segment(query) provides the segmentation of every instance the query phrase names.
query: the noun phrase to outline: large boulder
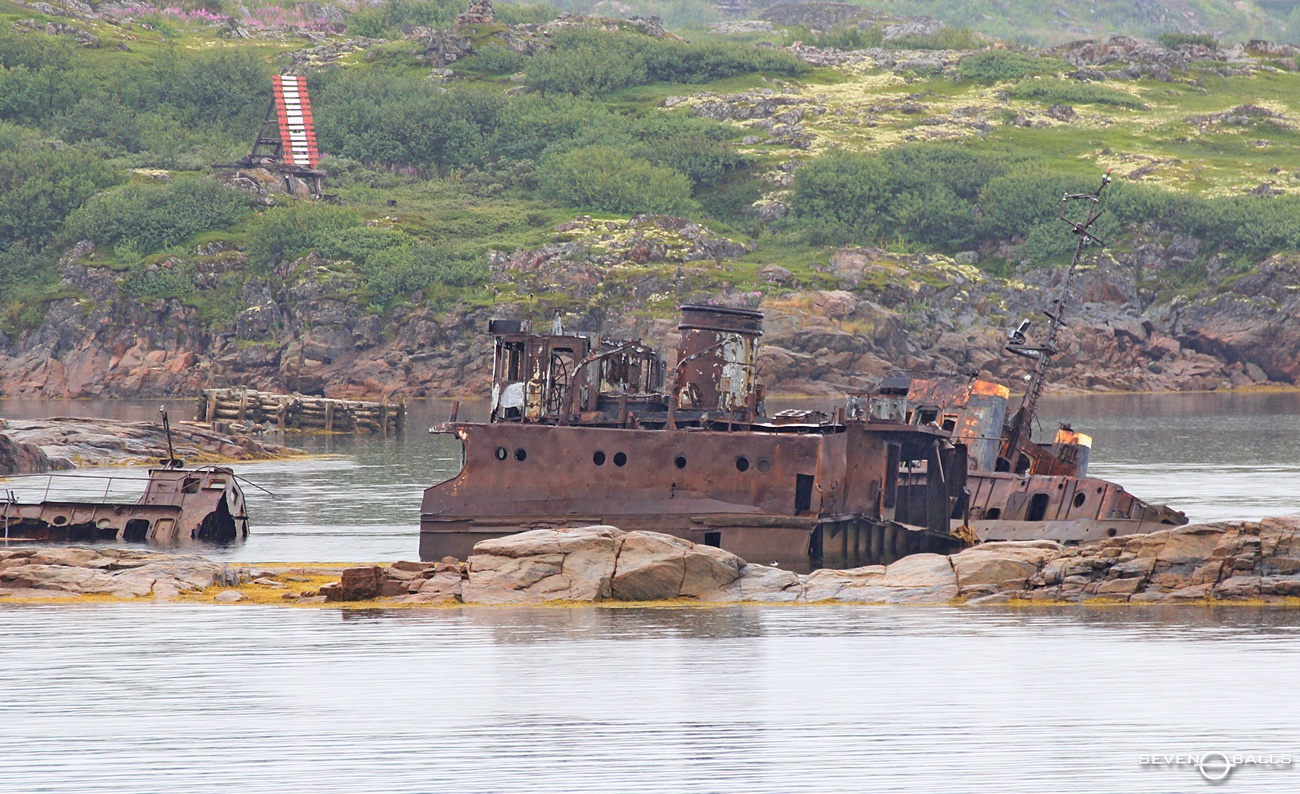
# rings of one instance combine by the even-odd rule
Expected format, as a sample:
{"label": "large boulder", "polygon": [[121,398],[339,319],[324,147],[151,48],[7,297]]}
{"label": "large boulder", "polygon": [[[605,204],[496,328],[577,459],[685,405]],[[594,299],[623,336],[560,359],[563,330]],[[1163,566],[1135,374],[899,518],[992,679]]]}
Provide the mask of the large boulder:
{"label": "large boulder", "polygon": [[798,600],[804,595],[801,577],[793,572],[763,565],[745,564],[740,570],[740,575],[730,584],[718,590],[714,596],[705,596],[710,600],[751,602],[791,603]]}
{"label": "large boulder", "polygon": [[1046,561],[1059,555],[1062,550],[1061,544],[1045,540],[1039,541],[1004,543],[986,543],[959,553],[951,558],[960,594],[964,596],[982,595],[1005,590],[1020,590],[1026,587],[1030,579],[1039,572]]}
{"label": "large boulder", "polygon": [[572,529],[548,529],[534,530],[478,543],[468,561],[468,580],[463,584],[462,597],[465,602],[497,604],[520,603],[538,603],[557,600],[596,601],[610,599],[616,559],[626,533],[608,525]]}
{"label": "large boulder", "polygon": [[843,571],[825,570],[815,571],[806,578],[803,600],[863,603],[924,604],[946,603],[958,595],[957,581],[950,559],[943,555],[926,553],[908,556],[888,566],[868,566]]}
{"label": "large boulder", "polygon": [[[28,474],[49,471],[52,467],[52,461],[41,448],[33,444],[15,441],[0,433],[0,476]],[[0,430],[5,425],[0,420]]]}
{"label": "large boulder", "polygon": [[534,530],[478,543],[469,561],[468,578],[460,593],[466,603],[511,604],[541,603],[548,601],[641,601],[686,598],[721,600],[723,588],[737,580],[744,562],[734,555],[716,548],[698,545],[671,535],[651,532],[624,532],[611,526]]}

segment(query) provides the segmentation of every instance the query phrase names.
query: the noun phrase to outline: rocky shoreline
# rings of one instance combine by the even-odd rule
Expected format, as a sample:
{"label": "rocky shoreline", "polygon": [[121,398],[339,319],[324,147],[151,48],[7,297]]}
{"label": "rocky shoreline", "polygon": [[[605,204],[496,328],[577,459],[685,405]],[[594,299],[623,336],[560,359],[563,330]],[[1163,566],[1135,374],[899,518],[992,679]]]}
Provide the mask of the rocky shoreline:
{"label": "rocky shoreline", "polygon": [[197,557],[117,548],[0,548],[0,600],[68,599],[83,596],[227,603],[322,604],[380,606],[707,603],[966,605],[1027,604],[1296,604],[1300,593],[1300,515],[1249,521],[1189,525],[1146,535],[1110,539],[1085,547],[1065,547],[1050,541],[982,544],[953,555],[917,554],[888,565],[802,574],[750,563],[722,550],[654,532],[626,532],[610,526],[535,530],[479,543],[468,561],[413,562],[347,567],[232,566]]}
{"label": "rocky shoreline", "polygon": [[[0,420],[0,475],[28,474],[90,466],[154,464],[167,457],[167,439],[160,422],[135,421],[74,417],[56,417],[36,420]],[[178,423],[172,426],[173,453],[191,465],[253,460],[269,460],[304,455],[301,450],[244,434],[219,432],[194,423]]]}

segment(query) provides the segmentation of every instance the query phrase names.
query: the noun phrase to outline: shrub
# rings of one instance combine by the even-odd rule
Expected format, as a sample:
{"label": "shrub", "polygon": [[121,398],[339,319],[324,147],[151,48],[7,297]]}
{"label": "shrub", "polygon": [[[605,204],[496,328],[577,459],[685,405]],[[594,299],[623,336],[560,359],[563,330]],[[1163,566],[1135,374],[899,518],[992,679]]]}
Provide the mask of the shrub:
{"label": "shrub", "polygon": [[496,125],[496,117],[505,101],[499,94],[473,89],[460,89],[447,92],[416,77],[402,78],[373,71],[337,74],[321,86],[314,103],[316,127],[323,148],[338,155],[362,162],[440,171],[482,161],[486,155],[485,136]]}
{"label": "shrub", "polygon": [[246,49],[223,49],[192,53],[185,51],[166,50],[157,57],[151,77],[140,99],[146,110],[152,103],[162,103],[174,107],[181,117],[191,123],[229,123],[242,132],[261,120],[271,96],[269,66],[258,54]]}
{"label": "shrub", "polygon": [[657,82],[700,83],[752,72],[769,72],[791,76],[802,74],[808,68],[792,54],[731,43],[708,43],[696,44],[655,38],[638,33],[619,33],[591,30],[569,30],[555,36],[553,48],[533,58],[525,70],[527,86],[532,90],[545,93],[563,93],[581,96],[599,96],[633,86]]}
{"label": "shrub", "polygon": [[226,227],[238,221],[250,211],[248,200],[239,192],[203,178],[188,178],[165,184],[130,184],[95,196],[68,217],[65,240],[89,239],[103,245],[123,240],[132,241],[142,253],[154,252],[181,242],[194,233]]}
{"label": "shrub", "polygon": [[539,181],[543,192],[550,197],[573,207],[628,214],[643,213],[680,213],[689,211],[695,207],[690,198],[690,183],[686,176],[672,169],[654,165],[611,146],[588,146],[548,158],[539,169]]}
{"label": "shrub", "polygon": [[589,144],[608,143],[612,137],[625,136],[626,121],[614,116],[607,107],[591,100],[563,94],[527,95],[515,98],[503,108],[489,143],[489,150],[502,158],[539,161],[549,154]]}
{"label": "shrub", "polygon": [[489,74],[513,74],[521,70],[528,59],[522,54],[498,43],[490,43],[475,50],[471,58],[465,61],[465,68],[475,70]]}
{"label": "shrub", "polygon": [[944,50],[974,50],[986,46],[986,41],[969,29],[944,27],[933,34],[926,35],[920,34],[904,36],[885,42],[885,46],[891,49]]}
{"label": "shrub", "polygon": [[1025,100],[1035,100],[1047,103],[1090,104],[1101,104],[1140,110],[1146,107],[1142,101],[1134,96],[1119,90],[1096,84],[1054,79],[1037,79],[1018,83],[1008,90],[1008,94],[1011,98]]}
{"label": "shrub", "polygon": [[534,57],[526,70],[526,85],[530,90],[545,93],[561,93],[579,96],[598,96],[632,86],[646,84],[649,79],[644,55],[635,48],[619,46],[617,37],[607,36],[598,38],[574,37],[567,41],[557,42],[555,47]]}
{"label": "shrub", "polygon": [[883,32],[879,27],[870,26],[868,27],[842,27],[823,32],[815,32],[807,28],[794,29],[787,31],[786,37],[787,43],[792,43],[798,39],[806,45],[821,48],[848,50],[856,50],[879,47],[883,44]]}
{"label": "shrub", "polygon": [[268,210],[251,229],[248,238],[248,250],[252,262],[264,266],[300,256],[330,240],[333,233],[361,224],[356,214],[346,209],[305,204],[296,204]]}
{"label": "shrub", "polygon": [[1195,34],[1176,32],[1164,32],[1157,37],[1158,42],[1167,48],[1172,49],[1186,45],[1195,45],[1207,47],[1213,50],[1217,50],[1219,46],[1218,40],[1212,34]]}
{"label": "shrub", "polygon": [[357,269],[372,304],[385,307],[417,291],[426,291],[433,287],[442,297],[448,297],[461,289],[481,283],[486,279],[486,266],[477,258],[450,246],[440,246],[417,241],[411,241],[400,246],[383,248],[357,263]]}
{"label": "shrub", "polygon": [[696,187],[717,182],[725,177],[728,172],[749,164],[750,159],[737,153],[726,139],[728,131],[714,122],[682,114],[667,114],[657,113],[629,125],[629,132],[639,143],[633,147],[633,153],[657,165],[668,167],[685,174]]}
{"label": "shrub", "polygon": [[126,176],[97,154],[77,148],[40,143],[22,134],[5,134],[12,129],[0,123],[0,247],[23,239],[32,250],[41,250],[60,233],[66,217],[97,193],[124,180]]}
{"label": "shrub", "polygon": [[797,170],[794,187],[794,211],[802,219],[818,244],[874,241],[881,236],[884,226],[884,209],[891,197],[886,171],[878,158],[835,151],[816,159]]}
{"label": "shrub", "polygon": [[494,6],[494,14],[497,21],[507,25],[530,24],[538,24],[548,22],[556,17],[556,10],[549,5],[517,5],[513,3],[499,3]]}
{"label": "shrub", "polygon": [[438,29],[445,29],[454,23],[458,14],[464,9],[464,4],[455,0],[426,0],[420,3],[413,0],[389,0],[381,5],[375,6],[361,5],[345,19],[348,34],[373,38],[397,38],[398,28],[409,25],[416,25]]}
{"label": "shrub", "polygon": [[967,55],[960,60],[956,74],[960,79],[990,82],[1013,80],[1028,76],[1056,71],[1062,67],[1062,62],[1056,59],[1038,57],[1008,50],[987,50]]}

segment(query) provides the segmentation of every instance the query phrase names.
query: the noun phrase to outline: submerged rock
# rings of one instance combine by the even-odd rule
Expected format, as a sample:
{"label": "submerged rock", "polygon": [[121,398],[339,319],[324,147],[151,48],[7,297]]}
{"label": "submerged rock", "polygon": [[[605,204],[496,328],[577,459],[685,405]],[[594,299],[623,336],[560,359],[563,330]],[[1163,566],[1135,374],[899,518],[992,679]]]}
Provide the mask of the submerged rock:
{"label": "submerged rock", "polygon": [[234,586],[249,578],[247,571],[193,555],[158,554],[135,549],[78,547],[38,548],[0,548],[0,598],[55,598],[98,594],[126,598],[151,596],[164,599],[218,585]]}
{"label": "submerged rock", "polygon": [[[88,466],[155,463],[167,457],[167,440],[160,422],[128,421],[94,418],[58,417],[38,420],[7,420],[0,427],[0,474],[4,474],[5,450],[9,446],[20,451],[15,460],[29,465],[28,472],[73,468],[78,465]],[[264,460],[301,455],[303,451],[247,435],[216,432],[205,425],[183,422],[172,424],[172,440],[175,454],[190,464],[215,463],[237,460]],[[20,468],[12,473],[26,473]]]}

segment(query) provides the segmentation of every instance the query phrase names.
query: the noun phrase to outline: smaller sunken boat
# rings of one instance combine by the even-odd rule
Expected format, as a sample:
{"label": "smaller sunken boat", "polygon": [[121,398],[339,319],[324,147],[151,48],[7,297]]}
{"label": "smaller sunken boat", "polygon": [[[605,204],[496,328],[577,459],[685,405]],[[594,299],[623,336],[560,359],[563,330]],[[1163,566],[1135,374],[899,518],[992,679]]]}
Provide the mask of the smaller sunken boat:
{"label": "smaller sunken boat", "polygon": [[[218,465],[187,469],[171,450],[170,426],[164,411],[162,419],[168,440],[168,457],[159,468],[150,469],[147,478],[115,475],[48,474],[44,498],[40,502],[23,503],[10,491],[0,492],[0,526],[4,542],[30,541],[59,543],[106,541],[140,542],[161,545],[181,545],[191,542],[228,543],[246,539],[249,529],[244,496],[238,478],[232,470]],[[145,481],[143,493],[136,502],[112,501],[108,496],[114,482]],[[50,490],[57,485],[61,490],[69,485],[84,485],[87,491],[103,491],[102,498],[67,500],[49,498]]]}

